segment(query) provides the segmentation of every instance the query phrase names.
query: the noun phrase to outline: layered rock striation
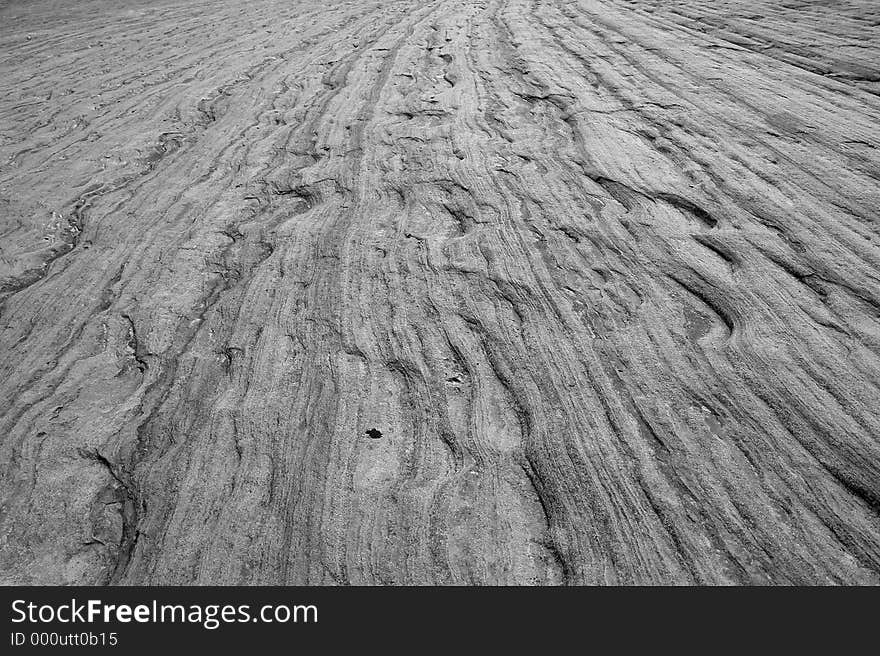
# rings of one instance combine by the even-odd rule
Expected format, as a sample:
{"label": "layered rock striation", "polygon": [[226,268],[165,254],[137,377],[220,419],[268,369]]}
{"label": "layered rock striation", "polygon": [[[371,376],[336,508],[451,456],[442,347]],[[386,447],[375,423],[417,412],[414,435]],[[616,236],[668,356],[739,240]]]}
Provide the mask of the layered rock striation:
{"label": "layered rock striation", "polygon": [[0,578],[6,584],[851,584],[880,582],[880,14],[871,0],[838,2],[553,0],[159,1],[5,2],[0,9]]}

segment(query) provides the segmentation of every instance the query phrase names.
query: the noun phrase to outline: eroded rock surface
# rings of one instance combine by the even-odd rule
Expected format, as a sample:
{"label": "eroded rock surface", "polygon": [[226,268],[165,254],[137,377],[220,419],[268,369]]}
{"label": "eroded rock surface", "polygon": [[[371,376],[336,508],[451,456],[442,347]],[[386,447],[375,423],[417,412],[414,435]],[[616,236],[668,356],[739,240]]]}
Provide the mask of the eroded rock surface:
{"label": "eroded rock surface", "polygon": [[880,579],[880,27],[876,2],[523,0],[191,1],[8,1],[0,7],[0,575],[4,583],[408,583],[877,583]]}

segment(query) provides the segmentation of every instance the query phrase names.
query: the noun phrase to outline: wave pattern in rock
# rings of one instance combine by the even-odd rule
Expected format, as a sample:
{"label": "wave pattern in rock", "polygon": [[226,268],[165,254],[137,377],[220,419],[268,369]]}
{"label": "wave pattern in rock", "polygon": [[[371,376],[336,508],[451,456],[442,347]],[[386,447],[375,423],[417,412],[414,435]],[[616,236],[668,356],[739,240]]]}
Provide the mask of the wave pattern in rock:
{"label": "wave pattern in rock", "polygon": [[301,1],[7,2],[0,10],[0,573],[6,583],[550,584],[555,583],[877,583],[880,578],[880,149],[880,13],[873,2],[468,0]]}

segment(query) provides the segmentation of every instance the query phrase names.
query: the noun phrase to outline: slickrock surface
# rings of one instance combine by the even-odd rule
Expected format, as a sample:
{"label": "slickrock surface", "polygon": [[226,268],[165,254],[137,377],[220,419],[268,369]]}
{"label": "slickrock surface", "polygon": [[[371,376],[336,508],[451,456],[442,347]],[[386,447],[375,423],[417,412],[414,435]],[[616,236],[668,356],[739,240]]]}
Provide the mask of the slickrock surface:
{"label": "slickrock surface", "polygon": [[880,12],[875,1],[557,0],[156,0],[13,0],[0,5],[0,574],[4,583],[476,584],[641,583],[879,583],[880,572]]}

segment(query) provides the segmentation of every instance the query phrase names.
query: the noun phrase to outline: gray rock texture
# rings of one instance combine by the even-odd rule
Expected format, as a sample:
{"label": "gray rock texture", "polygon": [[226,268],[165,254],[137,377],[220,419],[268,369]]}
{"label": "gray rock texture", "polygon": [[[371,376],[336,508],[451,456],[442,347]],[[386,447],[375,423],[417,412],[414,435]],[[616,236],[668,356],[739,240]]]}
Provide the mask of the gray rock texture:
{"label": "gray rock texture", "polygon": [[35,584],[852,584],[880,582],[880,12],[874,0],[637,0],[186,0],[13,0],[0,9],[0,582]]}

